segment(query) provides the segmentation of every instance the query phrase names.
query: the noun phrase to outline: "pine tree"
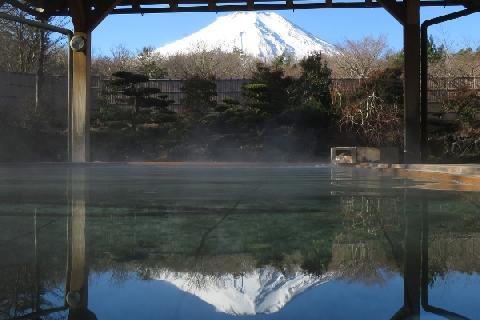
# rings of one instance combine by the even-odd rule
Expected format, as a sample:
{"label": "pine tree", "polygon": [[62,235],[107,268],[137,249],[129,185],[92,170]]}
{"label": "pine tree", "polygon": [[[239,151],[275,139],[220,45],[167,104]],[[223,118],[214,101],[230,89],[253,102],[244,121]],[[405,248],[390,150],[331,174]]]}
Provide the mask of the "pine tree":
{"label": "pine tree", "polygon": [[117,93],[125,97],[122,100],[131,107],[131,126],[136,129],[137,123],[137,118],[141,111],[144,111],[151,114],[152,112],[173,113],[167,108],[175,101],[167,99],[167,95],[160,95],[161,91],[159,88],[153,88],[146,86],[149,80],[148,76],[124,71],[119,71],[112,75],[115,79],[109,83],[109,87]]}

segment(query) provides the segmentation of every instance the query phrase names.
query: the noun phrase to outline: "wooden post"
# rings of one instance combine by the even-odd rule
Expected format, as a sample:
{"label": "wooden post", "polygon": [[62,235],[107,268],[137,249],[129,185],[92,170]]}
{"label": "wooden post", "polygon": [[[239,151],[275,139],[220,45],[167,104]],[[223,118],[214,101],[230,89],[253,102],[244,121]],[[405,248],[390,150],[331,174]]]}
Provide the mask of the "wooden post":
{"label": "wooden post", "polygon": [[420,17],[420,4],[419,0],[405,0],[404,44],[405,68],[404,86],[405,90],[404,99],[404,163],[419,163],[421,160],[421,133],[420,110]]}
{"label": "wooden post", "polygon": [[73,36],[82,36],[86,41],[86,46],[84,51],[74,51],[72,59],[73,63],[72,96],[71,109],[69,113],[69,132],[70,160],[75,163],[83,163],[89,161],[89,124],[90,86],[91,42],[91,34],[88,32],[75,32]]}
{"label": "wooden post", "polygon": [[121,0],[109,0],[99,1],[92,7],[88,1],[78,0],[67,0],[75,31],[74,36],[80,36],[84,38],[85,42],[85,48],[77,51],[73,51],[72,83],[71,88],[71,109],[69,113],[69,158],[71,162],[78,163],[88,162],[90,157],[89,142],[89,130],[90,78],[91,56],[91,33],[96,27]]}

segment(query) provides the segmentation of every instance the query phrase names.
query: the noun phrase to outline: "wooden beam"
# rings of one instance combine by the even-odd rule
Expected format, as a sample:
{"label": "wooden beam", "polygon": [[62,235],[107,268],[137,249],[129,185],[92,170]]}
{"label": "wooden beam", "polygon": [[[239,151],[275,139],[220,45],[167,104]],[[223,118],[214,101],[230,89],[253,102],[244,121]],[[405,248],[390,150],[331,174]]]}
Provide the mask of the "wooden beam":
{"label": "wooden beam", "polygon": [[178,7],[178,2],[174,0],[171,0],[169,4],[170,8],[172,11],[176,11]]}
{"label": "wooden beam", "polygon": [[68,0],[69,11],[69,15],[70,15],[72,19],[72,23],[74,26],[74,30],[80,32],[86,32],[88,31],[87,22],[87,9],[86,5],[83,1],[79,0]]}
{"label": "wooden beam", "polygon": [[[319,0],[315,2],[313,1],[310,3],[317,4],[321,4],[330,3],[334,6],[338,5],[341,7],[351,4],[354,9],[360,6],[365,7],[369,7],[370,3],[368,2],[373,2],[373,7],[380,7],[377,0],[358,0],[354,1],[338,0]],[[476,2],[471,0],[421,0],[421,6],[455,6],[464,5],[469,2]],[[160,5],[168,3],[168,0],[122,0],[118,5],[125,6],[130,6],[134,3],[137,3],[141,5],[147,5],[149,6]],[[191,4],[204,5],[209,1],[205,0],[178,0],[178,4]],[[245,0],[230,1],[226,0],[216,0],[217,5],[222,3],[222,2],[226,3],[245,2]],[[256,1],[264,3],[267,2],[279,2],[279,0],[258,0]],[[402,1],[398,2],[394,0],[388,2],[395,4],[402,5]]]}
{"label": "wooden beam", "polygon": [[140,11],[141,9],[141,5],[139,3],[135,3],[131,5],[132,9],[133,9]]}
{"label": "wooden beam", "polygon": [[[475,0],[421,0],[421,5],[428,5],[428,3],[432,3],[437,6],[442,5],[457,5],[455,6],[461,5],[464,3],[472,1],[477,1]],[[133,4],[133,3],[137,3],[141,5],[152,5],[161,4],[166,0],[122,0],[118,5],[125,6],[129,6]],[[353,3],[364,3],[367,1],[365,0],[348,1],[344,0],[332,0],[333,3],[340,3],[344,2]],[[189,0],[193,3],[202,3],[202,0]],[[405,0],[398,0],[399,4],[400,3]],[[260,2],[265,2],[262,0],[257,0]],[[321,2],[325,2],[328,0],[324,0]],[[371,0],[375,2],[379,0]]]}
{"label": "wooden beam", "polygon": [[[87,18],[94,11],[96,22],[88,21],[94,26],[100,22],[109,11],[117,14],[144,13],[152,13],[173,12],[177,11],[186,12],[219,12],[238,11],[249,10],[246,4],[246,0],[212,0],[216,6],[209,5],[209,0],[121,0],[116,3],[123,6],[112,10],[115,6],[111,5],[112,0],[10,0],[1,0],[6,2],[10,1],[20,5],[23,4],[22,9],[29,10],[32,15],[31,6],[42,6],[46,9],[45,13],[49,16],[70,16],[75,15],[75,21],[82,19],[76,14],[84,14]],[[397,1],[395,0],[358,0],[354,1],[340,0],[320,0],[304,2],[297,2],[292,6],[287,0],[284,4],[279,0],[258,0],[259,4],[254,2],[253,10],[280,10],[303,9],[336,8],[378,8],[384,6],[398,21],[404,21],[404,5],[408,0]],[[479,1],[473,0],[420,0],[420,5],[426,7],[463,6],[467,8],[479,8]],[[91,6],[97,7],[102,6],[103,10],[95,10],[91,10]],[[169,5],[169,7],[155,7],[155,5]],[[231,5],[239,2],[239,6]],[[96,14],[102,12],[104,13],[99,15]],[[78,26],[81,23],[75,22]]]}
{"label": "wooden beam", "polygon": [[466,5],[464,6],[468,9],[475,10],[477,11],[480,10],[480,2],[478,1],[468,0]]}
{"label": "wooden beam", "polygon": [[[103,21],[108,14],[112,11],[115,6],[121,2],[121,0],[104,0],[100,2],[99,2],[95,9],[88,17],[88,31],[92,32],[98,25],[101,21]],[[138,8],[140,8],[139,5]]]}
{"label": "wooden beam", "polygon": [[99,1],[95,2],[95,6],[93,10],[91,8],[89,4],[84,1],[80,0],[68,0],[69,12],[72,18],[72,22],[74,26],[76,31],[83,32],[92,32],[98,25],[111,11],[117,4],[121,2],[120,0],[109,0]]}
{"label": "wooden beam", "polygon": [[[216,2],[212,0],[210,1],[208,1],[208,9],[211,11],[215,11],[216,6]],[[247,4],[247,8],[248,10],[248,6]]]}
{"label": "wooden beam", "polygon": [[66,1],[64,0],[62,1],[47,1],[42,3],[42,8],[44,8],[45,12],[46,15],[50,17],[52,16],[56,16],[60,13],[65,13]]}
{"label": "wooden beam", "polygon": [[[137,1],[129,0],[122,0],[117,4],[122,7],[117,7],[110,11],[113,14],[134,14],[180,12],[225,12],[248,11],[249,9],[246,4],[246,0],[214,0],[215,6],[208,6],[208,0],[141,0]],[[294,2],[287,0],[283,3],[279,0],[261,0],[258,4],[254,2],[253,10],[277,10],[310,9],[335,8],[342,9],[381,8],[382,6],[379,1],[393,3],[394,7],[396,6],[403,7],[403,3],[390,0],[372,0],[371,4],[365,0],[352,1],[320,0],[317,2]],[[48,16],[71,16],[72,12],[70,3],[76,0],[60,0],[49,2]],[[470,6],[477,6],[476,3],[465,0],[421,0],[420,3],[422,7]],[[403,15],[402,10],[393,8],[392,11],[401,21]],[[166,7],[155,7],[155,5],[163,5]],[[34,1],[26,1],[29,3],[34,3]]]}
{"label": "wooden beam", "polygon": [[[377,0],[385,10],[389,13],[399,22],[403,25],[405,22],[405,14],[404,3],[399,3],[395,0]],[[410,0],[404,0],[405,1],[403,2],[408,1]]]}
{"label": "wooden beam", "polygon": [[[260,4],[254,4],[253,9],[249,9],[245,0],[240,1],[223,1],[221,2],[215,1],[216,6],[209,6],[209,3],[198,3],[197,1],[198,6],[180,6],[174,10],[169,7],[145,7],[139,12],[130,8],[116,8],[112,10],[112,14],[130,14],[141,13],[145,14],[152,13],[183,12],[231,12],[246,11],[281,10],[304,9],[312,9],[331,8],[325,4],[327,3],[294,3],[293,5],[286,3],[281,3],[277,1],[273,1],[276,3],[269,4],[264,1]],[[332,8],[366,8],[364,3],[333,3]],[[371,8],[378,8],[381,6],[378,3],[374,2]],[[184,2],[180,2],[179,5],[184,4]],[[238,5],[231,4],[239,2]],[[218,5],[222,3],[226,5]]]}

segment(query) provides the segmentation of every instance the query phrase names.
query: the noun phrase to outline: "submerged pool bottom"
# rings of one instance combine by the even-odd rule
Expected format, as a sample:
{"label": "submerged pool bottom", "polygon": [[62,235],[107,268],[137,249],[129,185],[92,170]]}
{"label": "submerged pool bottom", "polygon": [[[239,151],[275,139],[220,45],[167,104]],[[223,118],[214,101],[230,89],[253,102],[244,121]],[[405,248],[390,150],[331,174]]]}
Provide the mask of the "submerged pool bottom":
{"label": "submerged pool bottom", "polygon": [[379,175],[370,170],[301,165],[238,165],[234,166],[196,165],[112,165],[78,167],[62,165],[0,166],[0,319],[234,319],[372,319],[480,319],[480,199],[479,194],[418,189],[419,182]]}

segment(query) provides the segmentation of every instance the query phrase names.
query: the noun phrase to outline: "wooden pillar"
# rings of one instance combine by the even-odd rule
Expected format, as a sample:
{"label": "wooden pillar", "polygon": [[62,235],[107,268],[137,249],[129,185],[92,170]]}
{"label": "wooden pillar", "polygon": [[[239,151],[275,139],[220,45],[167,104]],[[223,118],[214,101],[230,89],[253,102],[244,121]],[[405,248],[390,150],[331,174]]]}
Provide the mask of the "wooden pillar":
{"label": "wooden pillar", "polygon": [[404,36],[404,49],[405,63],[404,90],[405,90],[404,99],[404,163],[417,163],[421,162],[421,132],[420,109],[420,31],[420,4],[419,0],[405,0],[405,11]]}
{"label": "wooden pillar", "polygon": [[91,32],[75,32],[74,36],[82,36],[86,41],[86,45],[84,50],[78,51],[73,51],[73,55],[72,59],[73,63],[72,70],[73,72],[72,85],[71,109],[69,113],[69,154],[71,162],[78,163],[89,162],[89,130],[90,80],[91,50]]}
{"label": "wooden pillar", "polygon": [[73,75],[71,90],[71,109],[69,113],[69,157],[71,162],[81,163],[88,162],[90,157],[89,142],[89,114],[91,51],[91,33],[96,27],[121,0],[106,0],[98,1],[92,6],[89,1],[79,0],[67,0],[75,31],[73,38],[80,35],[85,41],[85,47],[81,50],[74,50],[72,59],[73,63],[72,71]]}

